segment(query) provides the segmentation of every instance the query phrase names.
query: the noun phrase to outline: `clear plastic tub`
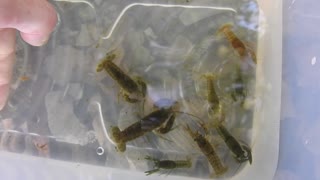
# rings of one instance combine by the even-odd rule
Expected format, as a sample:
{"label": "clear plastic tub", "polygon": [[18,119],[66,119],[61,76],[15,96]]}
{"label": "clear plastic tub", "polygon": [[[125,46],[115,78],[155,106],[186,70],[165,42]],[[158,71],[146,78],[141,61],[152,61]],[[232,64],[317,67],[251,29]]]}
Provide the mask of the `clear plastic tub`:
{"label": "clear plastic tub", "polygon": [[[154,164],[144,159],[147,155],[160,159],[181,160],[191,159],[192,167],[160,171],[171,176],[202,178],[216,177],[214,171],[197,145],[184,128],[187,123],[194,131],[205,132],[196,124],[199,119],[210,125],[210,117],[207,112],[206,82],[201,76],[206,73],[211,73],[219,77],[215,84],[218,97],[226,112],[225,126],[235,138],[252,148],[253,164],[236,162],[229,150],[217,133],[213,130],[207,138],[215,149],[223,165],[228,166],[228,171],[220,177],[246,179],[260,177],[269,178],[273,176],[276,167],[278,152],[281,61],[281,22],[276,15],[282,16],[279,4],[271,6],[253,1],[213,1],[209,0],[185,1],[138,1],[133,3],[129,0],[117,1],[54,1],[60,21],[51,39],[45,47],[35,48],[19,41],[12,91],[8,104],[1,113],[1,148],[8,151],[73,162],[107,167],[120,172],[123,170],[141,172],[153,169]],[[127,147],[124,153],[118,152],[111,128],[118,127],[123,130],[155,110],[154,105],[162,106],[163,99],[178,103],[180,109],[175,112],[175,127],[168,133],[160,136],[150,132],[143,136],[127,143]],[[120,93],[119,85],[105,72],[96,72],[96,68],[107,53],[115,49],[117,56],[113,62],[131,77],[140,77],[147,85],[147,95],[144,101],[137,103],[127,103]],[[227,40],[217,33],[221,27],[228,23],[233,24],[232,30],[257,56],[257,65],[240,57]],[[239,78],[238,68],[242,70],[242,75],[245,87],[245,99],[232,98],[238,84],[234,82]],[[276,16],[270,11],[275,7]]]}

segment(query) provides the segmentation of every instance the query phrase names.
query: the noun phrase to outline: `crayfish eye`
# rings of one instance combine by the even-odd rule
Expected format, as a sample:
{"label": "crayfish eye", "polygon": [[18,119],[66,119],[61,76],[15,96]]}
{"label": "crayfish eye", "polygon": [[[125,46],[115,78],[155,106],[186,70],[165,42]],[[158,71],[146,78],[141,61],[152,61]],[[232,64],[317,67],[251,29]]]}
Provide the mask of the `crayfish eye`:
{"label": "crayfish eye", "polygon": [[102,71],[104,66],[104,63],[101,63],[97,66],[96,71],[98,72]]}

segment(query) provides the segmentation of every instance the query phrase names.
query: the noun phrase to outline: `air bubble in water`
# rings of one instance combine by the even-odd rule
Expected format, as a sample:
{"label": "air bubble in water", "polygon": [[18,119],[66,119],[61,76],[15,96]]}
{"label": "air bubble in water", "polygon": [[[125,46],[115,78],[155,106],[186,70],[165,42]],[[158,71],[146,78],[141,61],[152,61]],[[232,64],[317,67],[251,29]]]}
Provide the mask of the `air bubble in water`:
{"label": "air bubble in water", "polygon": [[98,155],[103,155],[104,153],[104,149],[102,147],[98,147],[96,151]]}

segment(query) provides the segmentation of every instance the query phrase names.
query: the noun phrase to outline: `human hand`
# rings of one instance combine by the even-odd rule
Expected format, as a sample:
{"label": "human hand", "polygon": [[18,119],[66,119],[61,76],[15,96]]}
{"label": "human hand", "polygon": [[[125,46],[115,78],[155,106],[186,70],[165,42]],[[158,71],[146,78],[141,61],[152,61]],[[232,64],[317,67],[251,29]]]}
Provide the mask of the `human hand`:
{"label": "human hand", "polygon": [[7,100],[9,94],[10,84],[15,56],[16,30],[20,31],[21,36],[23,40],[30,44],[34,46],[40,46],[46,43],[57,22],[57,15],[52,5],[45,0],[0,0],[0,110],[3,108]]}

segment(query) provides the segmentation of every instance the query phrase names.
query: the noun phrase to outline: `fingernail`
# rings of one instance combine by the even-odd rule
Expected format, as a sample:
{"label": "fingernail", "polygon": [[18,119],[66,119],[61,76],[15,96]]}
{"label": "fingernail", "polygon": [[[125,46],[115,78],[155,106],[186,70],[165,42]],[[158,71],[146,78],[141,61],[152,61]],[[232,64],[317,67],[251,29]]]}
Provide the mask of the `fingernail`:
{"label": "fingernail", "polygon": [[45,38],[43,38],[40,42],[40,46],[47,44],[47,43],[49,40],[49,38],[47,37]]}
{"label": "fingernail", "polygon": [[44,36],[46,37],[36,34],[29,34],[21,33],[21,37],[28,43],[34,46],[41,46],[47,43],[49,39],[49,37],[48,36]]}

